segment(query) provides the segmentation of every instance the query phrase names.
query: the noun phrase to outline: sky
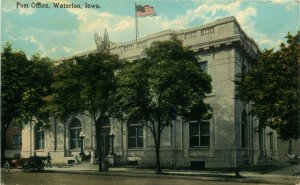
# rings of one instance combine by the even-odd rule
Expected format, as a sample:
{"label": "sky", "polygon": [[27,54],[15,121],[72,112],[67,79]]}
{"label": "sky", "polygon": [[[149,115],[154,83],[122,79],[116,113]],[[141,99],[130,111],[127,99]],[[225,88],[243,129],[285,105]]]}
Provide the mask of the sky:
{"label": "sky", "polygon": [[[135,3],[142,5],[148,4],[154,7],[157,15],[152,17],[138,18],[140,39],[150,34],[166,30],[178,30],[196,27],[216,20],[224,17],[235,16],[244,31],[255,40],[261,50],[268,49],[278,46],[284,39],[288,32],[296,34],[299,29],[300,12],[300,0],[186,0],[114,0],[41,0],[37,1],[31,0],[1,0],[1,51],[7,42],[12,45],[13,50],[23,50],[29,58],[33,54],[38,54],[55,59],[62,57],[71,56],[75,54],[95,49],[94,34],[97,33],[102,36],[105,28],[108,31],[109,39],[114,42],[125,42],[135,40]],[[83,9],[67,8],[57,9],[53,7],[53,3],[70,4],[80,4]],[[31,8],[31,4],[39,2],[49,5],[50,8]],[[98,4],[102,8],[85,8],[85,3],[92,4]],[[17,2],[24,4],[28,4],[28,8],[23,8],[17,7]]]}

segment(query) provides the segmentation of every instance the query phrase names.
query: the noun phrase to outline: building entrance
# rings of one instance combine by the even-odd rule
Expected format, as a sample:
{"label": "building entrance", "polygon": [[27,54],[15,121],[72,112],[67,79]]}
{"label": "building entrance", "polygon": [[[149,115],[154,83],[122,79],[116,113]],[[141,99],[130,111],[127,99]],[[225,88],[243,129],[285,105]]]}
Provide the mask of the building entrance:
{"label": "building entrance", "polygon": [[98,127],[97,131],[99,134],[99,136],[97,140],[97,143],[100,145],[102,157],[107,156],[109,154],[110,148],[110,134],[111,130],[110,123],[108,119],[104,119],[106,120],[98,120],[97,127]]}

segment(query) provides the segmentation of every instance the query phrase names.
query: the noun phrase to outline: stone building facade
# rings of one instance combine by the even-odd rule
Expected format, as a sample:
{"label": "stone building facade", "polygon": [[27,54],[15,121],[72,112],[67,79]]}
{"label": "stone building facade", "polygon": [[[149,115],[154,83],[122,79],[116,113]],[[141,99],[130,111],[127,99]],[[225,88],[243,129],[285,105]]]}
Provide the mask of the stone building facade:
{"label": "stone building facade", "polygon": [[[237,74],[251,70],[251,63],[256,57],[259,51],[257,44],[244,32],[235,17],[227,17],[199,27],[177,31],[169,30],[153,34],[135,41],[110,45],[110,53],[118,54],[120,58],[132,61],[143,56],[143,49],[150,46],[152,42],[168,40],[174,36],[182,41],[183,46],[191,49],[199,61],[199,66],[212,76],[212,93],[207,95],[207,101],[213,109],[213,117],[209,120],[204,120],[200,123],[194,122],[184,123],[178,119],[171,127],[166,128],[162,134],[161,151],[161,166],[194,167],[198,168],[211,167],[233,167],[248,164],[256,164],[260,158],[268,157],[277,158],[277,133],[268,128],[257,132],[258,120],[248,115],[251,106],[235,99],[235,82]],[[34,125],[30,125],[23,130],[22,156],[39,155],[45,155],[50,151],[54,163],[65,163],[76,162],[79,157],[81,140],[78,133],[83,132],[85,136],[83,143],[85,155],[90,155],[91,151],[95,151],[95,126],[89,116],[79,115],[70,118],[65,124],[54,120],[51,128],[42,134],[35,130]],[[138,123],[127,126],[127,124],[108,119],[103,121],[107,124],[101,134],[102,150],[108,155],[111,145],[110,140],[112,131],[114,135],[114,152],[117,162],[124,165],[155,166],[155,149],[153,139],[150,131]],[[76,56],[85,55],[97,50],[79,54]]]}
{"label": "stone building facade", "polygon": [[12,158],[19,157],[21,156],[22,138],[22,130],[13,124],[11,124],[8,128],[6,134],[6,141],[5,154],[5,158]]}

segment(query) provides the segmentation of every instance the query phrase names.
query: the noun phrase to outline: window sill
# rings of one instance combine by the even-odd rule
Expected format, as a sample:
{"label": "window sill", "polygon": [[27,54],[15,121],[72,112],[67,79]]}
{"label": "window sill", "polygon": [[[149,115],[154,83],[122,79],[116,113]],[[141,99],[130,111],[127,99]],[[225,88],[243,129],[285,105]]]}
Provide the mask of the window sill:
{"label": "window sill", "polygon": [[199,147],[189,147],[189,150],[207,150],[211,148],[208,146],[201,146]]}
{"label": "window sill", "polygon": [[69,149],[69,151],[74,152],[80,152],[81,151],[80,147],[79,149]]}
{"label": "window sill", "polygon": [[241,150],[248,150],[250,148],[246,147],[241,147]]}
{"label": "window sill", "polygon": [[127,148],[127,150],[137,151],[140,150],[144,150],[144,148],[142,147],[138,147],[134,148]]}
{"label": "window sill", "polygon": [[38,152],[44,152],[46,150],[44,149],[36,149],[33,151]]}
{"label": "window sill", "polygon": [[209,94],[206,94],[206,98],[211,98],[215,97],[215,93],[213,92]]}

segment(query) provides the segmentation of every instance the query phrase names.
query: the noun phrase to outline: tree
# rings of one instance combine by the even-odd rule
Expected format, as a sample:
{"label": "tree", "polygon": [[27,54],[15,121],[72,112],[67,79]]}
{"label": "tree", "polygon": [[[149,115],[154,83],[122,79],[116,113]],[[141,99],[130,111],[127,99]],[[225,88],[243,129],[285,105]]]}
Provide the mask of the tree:
{"label": "tree", "polygon": [[46,57],[40,57],[38,54],[31,56],[30,61],[31,65],[27,66],[27,69],[30,74],[25,74],[31,78],[28,78],[30,84],[26,89],[23,94],[23,100],[21,108],[20,106],[21,116],[17,118],[17,122],[23,123],[27,123],[34,122],[38,126],[47,129],[50,125],[50,112],[46,109],[47,105],[46,98],[51,92],[51,85],[53,82],[53,61]]}
{"label": "tree", "polygon": [[258,59],[249,73],[240,75],[241,80],[236,82],[238,91],[237,98],[244,102],[251,103],[252,107],[251,114],[259,118],[259,127],[263,128],[263,127],[268,126],[274,129],[276,129],[282,139],[296,139],[300,137],[299,112],[300,108],[299,77],[299,64],[300,64],[298,56],[300,51],[299,45],[297,42],[297,37],[289,34],[286,36],[287,44],[281,43],[278,51],[274,51],[274,49],[266,50],[259,55]]}
{"label": "tree", "polygon": [[204,102],[207,93],[211,92],[211,77],[200,69],[199,64],[192,51],[182,47],[182,43],[178,40],[174,39],[170,41],[158,42],[154,42],[151,47],[145,50],[146,58],[129,63],[123,68],[118,76],[118,88],[115,97],[115,104],[114,113],[117,118],[123,121],[130,122],[130,120],[143,123],[151,132],[155,143],[156,159],[156,172],[161,174],[160,159],[160,144],[161,134],[164,129],[169,126],[174,118],[175,111],[178,116],[185,121],[195,120],[200,121],[204,117],[209,115],[210,106]]}
{"label": "tree", "polygon": [[51,114],[54,118],[54,119],[58,119],[63,122],[67,121],[70,116],[78,114],[81,110],[81,106],[80,91],[82,87],[78,80],[75,79],[75,77],[78,78],[75,69],[75,64],[69,61],[68,62],[64,62],[54,67],[53,77],[54,79],[51,85],[51,93],[46,98],[47,103],[47,107],[46,107]]}
{"label": "tree", "polygon": [[53,90],[53,94],[48,97],[49,103],[49,108],[58,119],[65,121],[71,116],[79,113],[91,117],[95,125],[96,131],[99,171],[102,171],[101,162],[102,155],[101,157],[100,137],[99,133],[103,122],[97,120],[103,120],[108,117],[111,104],[111,96],[115,91],[116,87],[115,72],[117,70],[119,63],[118,56],[107,53],[98,53],[96,54],[90,54],[86,56],[72,58],[72,59],[64,62],[58,66],[55,72],[55,81],[52,86]]}
{"label": "tree", "polygon": [[2,149],[1,147],[2,165],[5,156],[6,134],[7,130],[11,124],[15,124],[21,127],[29,123],[34,122],[44,127],[49,121],[49,112],[45,111],[46,103],[44,99],[49,92],[52,76],[52,64],[49,58],[42,58],[35,54],[29,61],[24,52],[13,52],[11,47],[8,43],[4,48],[3,53],[1,53],[1,70],[2,75],[1,92],[1,121]]}

